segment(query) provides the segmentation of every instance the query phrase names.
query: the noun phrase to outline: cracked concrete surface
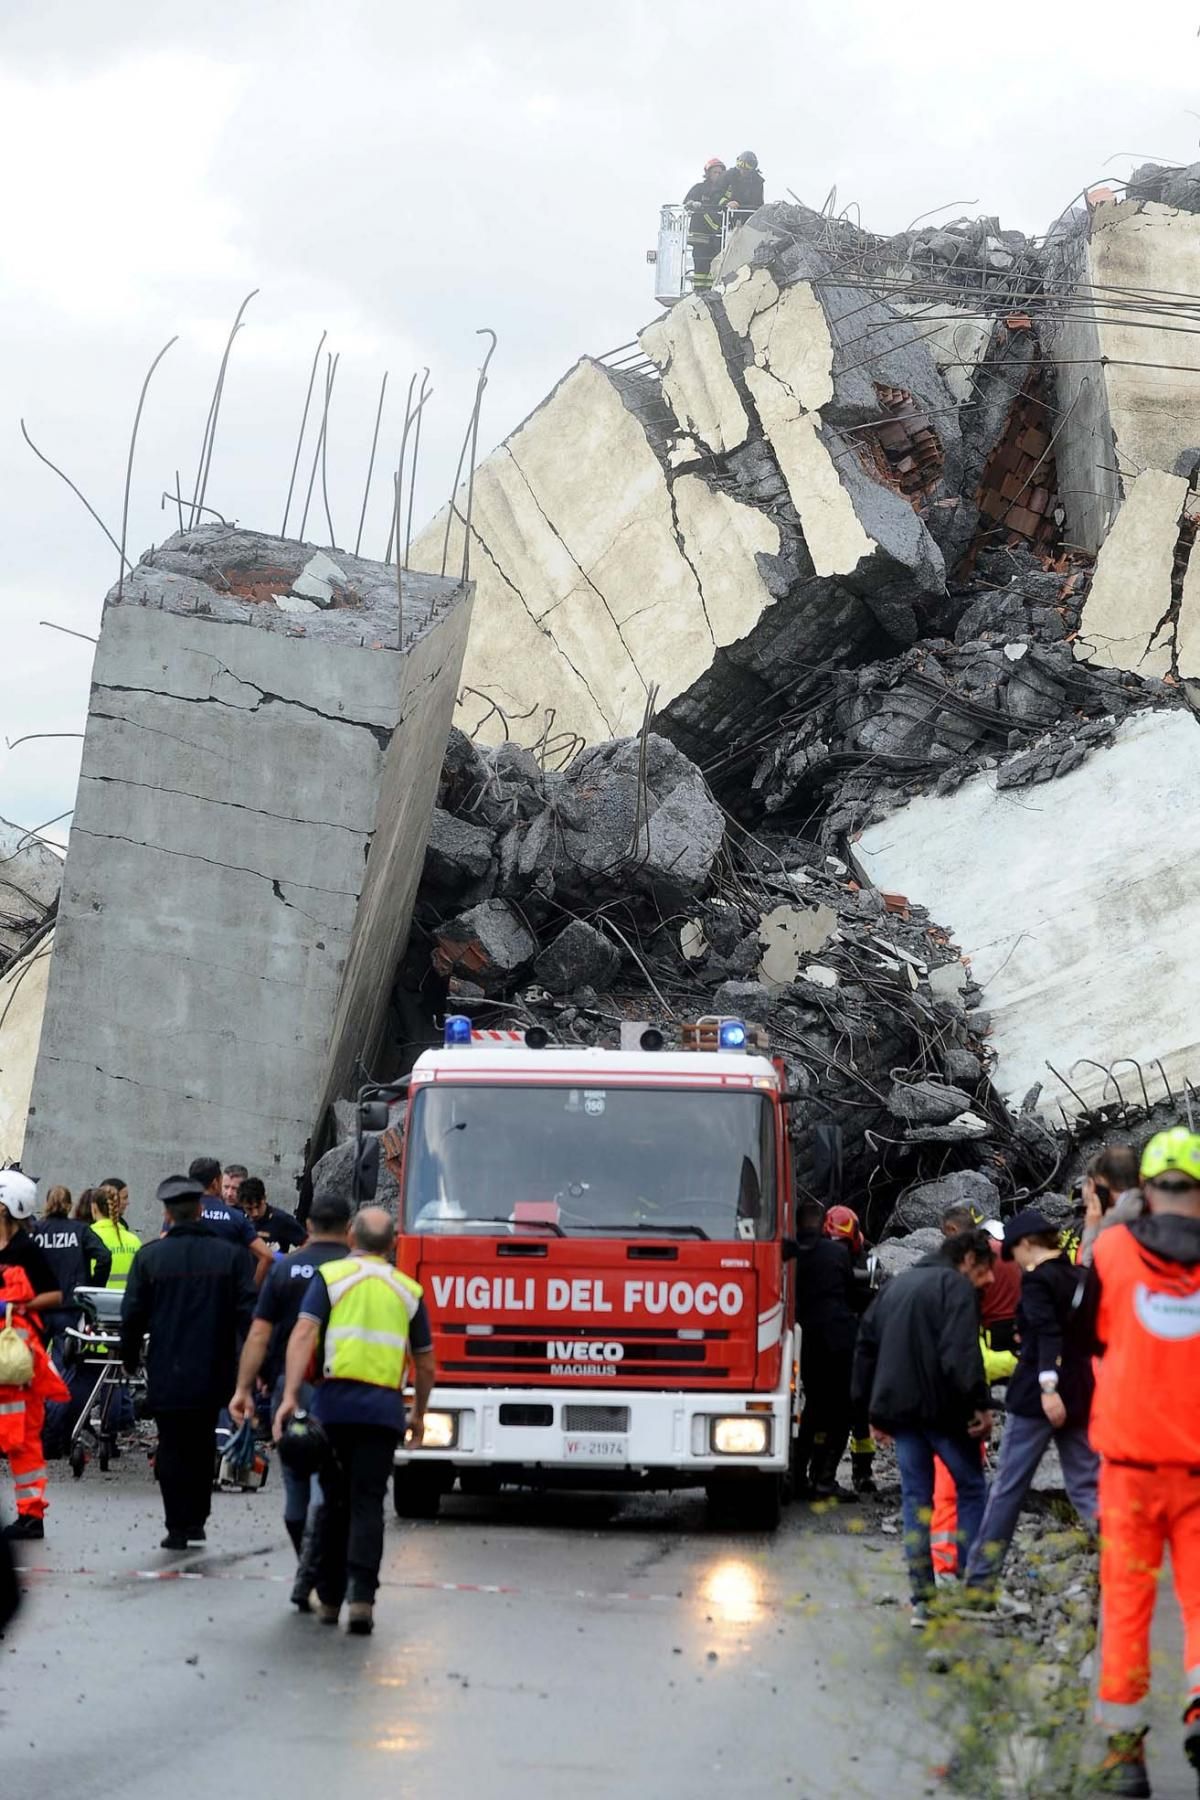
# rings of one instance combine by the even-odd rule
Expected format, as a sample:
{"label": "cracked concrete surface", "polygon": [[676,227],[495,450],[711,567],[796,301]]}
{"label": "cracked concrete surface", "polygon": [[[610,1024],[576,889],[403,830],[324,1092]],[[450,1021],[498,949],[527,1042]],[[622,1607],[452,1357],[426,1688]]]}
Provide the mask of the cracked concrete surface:
{"label": "cracked concrete surface", "polygon": [[[350,1082],[358,1057],[370,1058],[391,969],[402,954],[471,611],[451,582],[416,577],[404,651],[397,651],[394,571],[336,555],[354,586],[334,606],[296,620],[259,596],[281,570],[306,568],[312,548],[209,528],[174,540],[135,570],[120,604],[110,595],[104,614],[25,1150],[29,1168],[50,1167],[72,1187],[95,1182],[99,1163],[126,1171],[140,1223],[153,1223],[148,1203],[158,1180],[203,1150],[260,1168],[286,1204],[328,1097]],[[202,577],[179,572],[200,563],[211,575],[204,593]]]}

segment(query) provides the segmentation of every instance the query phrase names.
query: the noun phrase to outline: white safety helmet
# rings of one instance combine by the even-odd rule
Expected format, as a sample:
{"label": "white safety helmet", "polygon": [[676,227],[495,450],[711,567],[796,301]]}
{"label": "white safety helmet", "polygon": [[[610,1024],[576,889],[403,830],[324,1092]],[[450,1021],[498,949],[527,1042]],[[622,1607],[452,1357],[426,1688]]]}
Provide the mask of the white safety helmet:
{"label": "white safety helmet", "polygon": [[13,1219],[21,1220],[34,1217],[37,1205],[37,1185],[33,1179],[16,1169],[0,1170],[0,1201]]}

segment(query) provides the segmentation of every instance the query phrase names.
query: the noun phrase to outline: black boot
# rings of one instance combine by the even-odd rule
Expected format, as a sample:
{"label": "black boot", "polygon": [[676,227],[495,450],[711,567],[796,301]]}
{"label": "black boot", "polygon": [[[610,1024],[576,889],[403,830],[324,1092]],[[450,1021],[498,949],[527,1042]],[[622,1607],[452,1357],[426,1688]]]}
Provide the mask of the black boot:
{"label": "black boot", "polygon": [[320,1534],[324,1511],[324,1507],[318,1507],[310,1516],[311,1522],[302,1528],[300,1544],[298,1548],[298,1565],[290,1599],[299,1612],[308,1612],[312,1610],[312,1600],[317,1578]]}
{"label": "black boot", "polygon": [[1200,1783],[1200,1701],[1190,1703],[1184,1718],[1185,1728],[1183,1746],[1186,1759],[1195,1771]]}
{"label": "black boot", "polygon": [[301,1559],[305,1532],[305,1520],[284,1519],[285,1527],[296,1554],[298,1562]]}
{"label": "black boot", "polygon": [[1095,1787],[1097,1792],[1108,1795],[1124,1796],[1126,1800],[1149,1800],[1151,1789],[1145,1763],[1145,1729],[1110,1735],[1108,1739],[1108,1753],[1100,1769],[1096,1772]]}
{"label": "black boot", "polygon": [[855,1492],[864,1495],[873,1495],[877,1493],[877,1489],[873,1474],[874,1452],[851,1451],[852,1482]]}

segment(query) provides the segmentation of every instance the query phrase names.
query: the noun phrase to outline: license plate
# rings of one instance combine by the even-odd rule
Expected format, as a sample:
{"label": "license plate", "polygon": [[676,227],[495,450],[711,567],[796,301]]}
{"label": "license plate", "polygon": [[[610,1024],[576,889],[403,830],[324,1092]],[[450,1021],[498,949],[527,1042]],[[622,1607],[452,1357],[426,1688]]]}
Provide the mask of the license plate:
{"label": "license plate", "polygon": [[624,1436],[608,1436],[586,1435],[582,1436],[569,1436],[564,1439],[564,1457],[569,1460],[604,1462],[626,1462],[628,1458],[628,1438]]}

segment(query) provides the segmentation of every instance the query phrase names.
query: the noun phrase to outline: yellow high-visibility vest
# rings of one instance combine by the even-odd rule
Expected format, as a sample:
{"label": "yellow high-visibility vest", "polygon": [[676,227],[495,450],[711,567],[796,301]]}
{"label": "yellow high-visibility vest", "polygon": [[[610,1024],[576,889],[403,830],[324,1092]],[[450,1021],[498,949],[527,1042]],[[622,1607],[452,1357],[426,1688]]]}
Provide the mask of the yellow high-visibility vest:
{"label": "yellow high-visibility vest", "polygon": [[357,1255],[320,1266],[319,1272],[329,1291],[331,1310],[325,1332],[323,1370],[325,1378],[357,1381],[397,1390],[402,1386],[408,1354],[410,1324],[422,1299],[422,1287],[379,1257]]}
{"label": "yellow high-visibility vest", "polygon": [[141,1248],[141,1239],[123,1226],[118,1228],[111,1219],[98,1217],[93,1221],[92,1228],[112,1254],[112,1263],[107,1286],[123,1289],[127,1284],[128,1275],[137,1250]]}

